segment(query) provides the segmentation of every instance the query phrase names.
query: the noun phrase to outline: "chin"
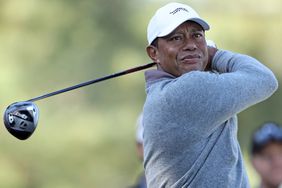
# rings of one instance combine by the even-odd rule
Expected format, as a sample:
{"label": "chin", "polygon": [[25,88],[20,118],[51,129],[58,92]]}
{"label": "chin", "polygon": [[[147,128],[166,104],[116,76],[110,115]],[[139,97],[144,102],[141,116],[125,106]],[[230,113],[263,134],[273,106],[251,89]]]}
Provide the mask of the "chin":
{"label": "chin", "polygon": [[180,76],[184,74],[188,73],[192,71],[199,71],[196,69],[191,69],[187,70],[184,70],[179,73],[179,77]]}
{"label": "chin", "polygon": [[185,72],[198,71],[202,71],[204,69],[197,67],[193,67],[195,68],[191,68]]}

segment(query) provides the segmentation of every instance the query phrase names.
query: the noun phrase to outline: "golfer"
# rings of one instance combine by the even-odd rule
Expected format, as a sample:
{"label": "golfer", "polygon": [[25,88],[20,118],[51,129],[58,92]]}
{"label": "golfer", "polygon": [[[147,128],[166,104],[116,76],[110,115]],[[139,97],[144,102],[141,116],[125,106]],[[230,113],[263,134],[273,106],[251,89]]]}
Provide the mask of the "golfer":
{"label": "golfer", "polygon": [[144,105],[144,165],[148,188],[241,188],[249,187],[249,183],[240,147],[237,138],[237,114],[245,109],[270,97],[279,86],[273,72],[257,60],[249,56],[207,46],[204,32],[210,28],[207,22],[200,17],[192,8],[186,5],[177,3],[169,3],[157,11],[148,24],[147,33],[148,44],[147,53],[153,62],[157,63],[157,68],[145,72],[147,98]]}

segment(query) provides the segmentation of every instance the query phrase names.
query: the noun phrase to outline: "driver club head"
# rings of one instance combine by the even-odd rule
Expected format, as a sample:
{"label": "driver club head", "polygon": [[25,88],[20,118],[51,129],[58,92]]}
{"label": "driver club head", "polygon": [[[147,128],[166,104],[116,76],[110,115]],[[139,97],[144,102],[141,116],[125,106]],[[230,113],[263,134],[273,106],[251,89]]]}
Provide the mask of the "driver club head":
{"label": "driver club head", "polygon": [[8,106],[4,113],[4,122],[5,126],[10,133],[17,138],[21,140],[24,140],[30,137],[36,129],[39,117],[39,110],[37,106],[33,103],[28,101],[23,101],[25,102],[17,102],[12,104]]}

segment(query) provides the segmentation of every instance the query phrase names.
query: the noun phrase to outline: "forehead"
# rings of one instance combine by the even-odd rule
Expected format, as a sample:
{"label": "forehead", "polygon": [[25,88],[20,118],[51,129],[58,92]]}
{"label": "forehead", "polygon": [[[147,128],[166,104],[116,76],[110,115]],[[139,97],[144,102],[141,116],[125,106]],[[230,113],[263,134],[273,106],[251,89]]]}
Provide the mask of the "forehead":
{"label": "forehead", "polygon": [[204,28],[203,30],[202,26],[195,22],[191,21],[187,21],[185,22],[180,25],[174,30],[170,33],[174,33],[176,32],[185,30],[186,31],[203,31],[204,33]]}
{"label": "forehead", "polygon": [[273,152],[278,152],[282,153],[282,143],[277,141],[273,141],[269,142],[264,148],[263,147],[262,154],[272,153]]}

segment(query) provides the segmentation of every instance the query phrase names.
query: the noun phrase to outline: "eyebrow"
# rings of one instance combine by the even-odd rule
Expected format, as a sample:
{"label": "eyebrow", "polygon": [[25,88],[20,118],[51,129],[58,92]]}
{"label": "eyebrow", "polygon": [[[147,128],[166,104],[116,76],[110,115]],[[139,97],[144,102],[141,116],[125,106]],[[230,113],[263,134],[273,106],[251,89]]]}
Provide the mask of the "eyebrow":
{"label": "eyebrow", "polygon": [[[169,34],[163,37],[166,38],[167,38],[174,35],[174,34],[181,33],[183,33],[181,31],[183,30],[175,30]],[[201,28],[191,28],[193,29],[189,30],[189,32],[206,32]]]}

